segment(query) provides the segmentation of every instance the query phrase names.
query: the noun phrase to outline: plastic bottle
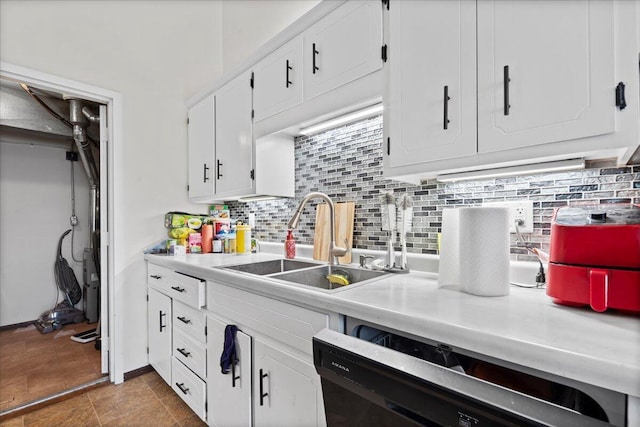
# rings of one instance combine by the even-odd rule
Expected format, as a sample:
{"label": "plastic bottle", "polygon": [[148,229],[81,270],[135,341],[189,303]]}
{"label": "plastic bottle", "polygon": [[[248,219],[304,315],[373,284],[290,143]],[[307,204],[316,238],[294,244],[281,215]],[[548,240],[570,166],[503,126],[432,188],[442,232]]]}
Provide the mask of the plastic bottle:
{"label": "plastic bottle", "polygon": [[290,259],[291,259],[295,258],[296,252],[295,241],[292,232],[294,231],[292,230],[288,230],[287,239],[286,237],[285,246],[285,258]]}
{"label": "plastic bottle", "polygon": [[251,227],[247,225],[236,225],[237,252],[238,254],[249,253],[251,252]]}

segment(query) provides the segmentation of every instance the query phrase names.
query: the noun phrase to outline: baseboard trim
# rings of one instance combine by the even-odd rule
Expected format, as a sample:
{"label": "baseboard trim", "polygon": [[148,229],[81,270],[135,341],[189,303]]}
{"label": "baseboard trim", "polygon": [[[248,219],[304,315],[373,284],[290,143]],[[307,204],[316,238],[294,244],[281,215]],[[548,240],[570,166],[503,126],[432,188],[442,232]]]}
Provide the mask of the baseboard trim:
{"label": "baseboard trim", "polygon": [[35,320],[30,320],[32,321],[28,321],[9,325],[1,326],[0,327],[0,332],[26,327],[31,325],[34,324]]}
{"label": "baseboard trim", "polygon": [[3,422],[7,420],[48,406],[71,398],[85,393],[90,390],[109,384],[109,376],[106,375],[98,379],[82,385],[39,399],[29,402],[11,409],[0,412],[0,422]]}
{"label": "baseboard trim", "polygon": [[151,365],[147,365],[140,368],[124,373],[124,380],[126,381],[142,375],[153,371],[154,370],[152,366]]}

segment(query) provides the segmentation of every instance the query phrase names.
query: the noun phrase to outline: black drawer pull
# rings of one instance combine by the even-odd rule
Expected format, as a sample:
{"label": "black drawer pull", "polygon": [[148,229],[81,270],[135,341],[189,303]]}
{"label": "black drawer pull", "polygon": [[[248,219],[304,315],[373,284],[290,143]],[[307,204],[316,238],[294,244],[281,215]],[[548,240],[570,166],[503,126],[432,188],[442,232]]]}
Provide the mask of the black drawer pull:
{"label": "black drawer pull", "polygon": [[183,355],[185,357],[189,357],[191,353],[185,350],[187,349],[184,348],[177,348],[177,351]]}
{"label": "black drawer pull", "polygon": [[223,176],[222,171],[221,173],[221,169],[223,165],[223,163],[219,160],[217,160],[217,178],[218,180],[222,178]]}
{"label": "black drawer pull", "polygon": [[167,316],[166,315],[166,313],[163,313],[161,309],[159,312],[159,326],[160,332],[162,332],[164,327],[165,329],[167,325],[163,325],[163,317]]}
{"label": "black drawer pull", "polygon": [[292,82],[290,79],[289,71],[293,69],[290,65],[288,58],[286,61],[286,88],[288,88],[291,84],[292,86]]}
{"label": "black drawer pull", "polygon": [[509,70],[509,66],[505,65],[503,70],[504,76],[504,115],[508,117],[510,110],[509,87],[510,79]]}
{"label": "black drawer pull", "polygon": [[173,286],[170,288],[176,291],[181,293],[185,292],[185,289],[178,286]]}
{"label": "black drawer pull", "polygon": [[190,324],[191,322],[191,321],[183,316],[181,318],[180,316],[176,318],[186,324]]}
{"label": "black drawer pull", "polygon": [[320,53],[316,49],[316,45],[314,42],[312,47],[313,49],[312,61],[313,73],[314,74],[317,72],[315,71],[319,71],[319,67],[316,66],[316,55]]}
{"label": "black drawer pull", "polygon": [[161,279],[162,277],[158,275],[151,275],[150,277],[157,280]]}
{"label": "black drawer pull", "polygon": [[205,182],[206,183],[209,179],[208,175],[207,177],[207,172],[209,169],[209,168],[205,162],[203,165],[203,182]]}
{"label": "black drawer pull", "polygon": [[187,395],[189,390],[189,388],[184,387],[184,383],[176,383],[176,385],[183,393],[183,394]]}
{"label": "black drawer pull", "polygon": [[269,375],[265,373],[263,373],[263,369],[259,369],[260,381],[259,385],[260,397],[260,401],[259,405],[264,407],[264,397],[268,396],[268,393],[264,393],[264,390],[263,379],[267,377]]}
{"label": "black drawer pull", "polygon": [[232,387],[235,388],[236,386],[236,381],[240,379],[240,375],[236,376],[236,362],[238,361],[234,361],[232,364]]}
{"label": "black drawer pull", "polygon": [[446,131],[448,129],[448,125],[450,121],[448,117],[448,103],[451,98],[449,97],[448,92],[448,86],[444,86],[444,114],[443,127]]}

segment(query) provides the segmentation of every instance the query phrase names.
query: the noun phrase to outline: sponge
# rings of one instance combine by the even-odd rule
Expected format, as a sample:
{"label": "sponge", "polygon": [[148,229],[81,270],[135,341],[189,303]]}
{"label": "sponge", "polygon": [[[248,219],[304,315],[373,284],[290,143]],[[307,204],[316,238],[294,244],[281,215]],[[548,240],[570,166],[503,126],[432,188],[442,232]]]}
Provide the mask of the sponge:
{"label": "sponge", "polygon": [[346,276],[339,273],[334,273],[326,276],[326,277],[329,281],[331,284],[335,284],[343,286],[349,285],[350,283],[349,278]]}

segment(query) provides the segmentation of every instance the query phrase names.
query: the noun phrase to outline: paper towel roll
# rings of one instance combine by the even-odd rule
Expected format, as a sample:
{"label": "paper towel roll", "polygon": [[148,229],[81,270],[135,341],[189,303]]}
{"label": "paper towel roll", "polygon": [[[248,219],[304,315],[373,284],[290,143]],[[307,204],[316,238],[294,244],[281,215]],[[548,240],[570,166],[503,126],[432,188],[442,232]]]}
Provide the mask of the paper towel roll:
{"label": "paper towel roll", "polygon": [[441,239],[439,255],[438,287],[453,285],[458,286],[460,282],[459,243],[459,210],[452,208],[442,210],[442,224]]}
{"label": "paper towel roll", "polygon": [[474,207],[470,208],[459,208],[459,239],[460,289],[468,293],[481,296],[500,296],[509,295],[509,209],[494,207]]}
{"label": "paper towel roll", "polygon": [[212,251],[213,228],[213,225],[209,224],[202,225],[202,253],[211,253]]}

